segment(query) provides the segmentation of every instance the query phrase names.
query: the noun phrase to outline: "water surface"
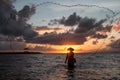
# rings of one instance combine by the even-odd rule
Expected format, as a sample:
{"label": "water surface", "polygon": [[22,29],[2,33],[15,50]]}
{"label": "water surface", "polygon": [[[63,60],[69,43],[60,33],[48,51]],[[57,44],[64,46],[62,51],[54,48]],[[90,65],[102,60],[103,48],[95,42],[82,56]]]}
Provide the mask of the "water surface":
{"label": "water surface", "polygon": [[120,54],[118,53],[106,53],[108,54],[102,53],[103,54],[97,53],[99,54],[75,54],[76,60],[77,60],[76,67],[73,69],[68,69],[65,63],[64,62],[66,55],[64,54],[0,54],[0,80],[120,80]]}

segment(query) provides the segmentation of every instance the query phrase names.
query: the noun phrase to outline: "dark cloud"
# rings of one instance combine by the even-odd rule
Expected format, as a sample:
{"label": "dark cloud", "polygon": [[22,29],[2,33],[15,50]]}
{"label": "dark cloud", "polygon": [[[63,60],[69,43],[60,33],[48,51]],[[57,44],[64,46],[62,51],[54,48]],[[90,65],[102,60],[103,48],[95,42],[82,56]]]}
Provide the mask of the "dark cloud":
{"label": "dark cloud", "polygon": [[27,38],[31,38],[37,35],[37,34],[33,29],[32,31],[32,26],[26,23],[26,21],[30,19],[30,18],[35,12],[35,7],[33,6],[29,6],[27,5],[23,7],[23,9],[18,12],[17,12],[12,4],[15,0],[0,0],[0,34],[12,36],[24,36],[24,38],[29,39]]}
{"label": "dark cloud", "polygon": [[102,24],[108,19],[103,19],[99,21],[98,22],[95,18],[81,17],[74,12],[74,13],[69,16],[67,17],[69,18],[62,17],[64,18],[51,20],[49,24],[53,24],[52,25],[60,23],[58,24],[62,24],[66,26],[70,26],[74,27],[74,25],[77,25],[77,27],[75,31],[73,32],[78,33],[83,33],[89,31],[91,29],[97,28],[95,29],[97,30],[98,28],[98,30],[102,28],[104,26]]}
{"label": "dark cloud", "polygon": [[110,43],[108,46],[112,47],[110,48],[120,49],[120,39],[116,40]]}
{"label": "dark cloud", "polygon": [[95,34],[91,37],[99,39],[107,38],[107,35],[103,35],[99,33]]}
{"label": "dark cloud", "polygon": [[99,42],[96,40],[92,42],[93,44],[94,45],[95,45]]}
{"label": "dark cloud", "polygon": [[115,39],[115,36],[111,36],[110,39]]}
{"label": "dark cloud", "polygon": [[77,27],[74,31],[74,34],[77,34],[75,33],[79,34],[83,33],[88,34],[84,37],[91,36],[94,38],[99,38],[97,39],[105,38],[108,36],[105,34],[95,33],[98,31],[102,33],[103,31],[106,32],[110,32],[111,28],[111,26],[109,26],[103,27],[103,23],[107,20],[105,19],[101,19],[103,20],[98,21],[94,18],[90,18],[86,17],[83,18],[79,16],[76,16],[76,13],[74,13],[71,15],[65,20],[65,17],[63,21],[63,19],[60,20],[64,23],[60,23],[61,24],[65,23],[63,24],[66,25],[66,23],[68,27],[69,26],[77,25]]}
{"label": "dark cloud", "polygon": [[115,40],[117,39],[111,40],[111,43],[106,46],[110,48],[107,50],[114,52],[120,52],[120,39]]}
{"label": "dark cloud", "polygon": [[39,26],[41,27],[36,27],[37,32],[38,31],[43,30],[56,30],[54,31],[58,30],[62,30],[64,28],[56,28],[58,27],[54,28],[51,28],[47,26]]}
{"label": "dark cloud", "polygon": [[47,30],[51,29],[47,26],[39,26],[41,27],[36,27],[36,30],[39,30],[37,31],[42,30]]}
{"label": "dark cloud", "polygon": [[79,23],[77,29],[76,28],[75,33],[82,33],[87,31],[93,28],[94,28],[95,19],[90,18],[92,19],[90,19],[86,17],[84,18],[82,18]]}
{"label": "dark cloud", "polygon": [[79,23],[77,29],[74,31],[77,33],[81,33],[89,31],[91,29],[98,28],[96,27],[101,27],[103,22],[106,20],[101,20],[97,22],[96,19],[92,18],[84,17],[86,18],[82,18]]}
{"label": "dark cloud", "polygon": [[112,26],[113,25],[106,25],[105,27],[101,26],[103,27],[97,27],[96,30],[97,31],[101,33],[102,34],[106,34],[107,32],[111,32]]}
{"label": "dark cloud", "polygon": [[64,16],[60,19],[58,19],[50,20],[50,23],[47,24],[51,25],[62,24],[66,26],[73,26],[78,24],[81,18],[82,17],[78,16],[75,12],[69,16],[67,17],[69,18],[65,18]]}
{"label": "dark cloud", "polygon": [[70,44],[68,45],[75,44],[83,44],[86,40],[85,35],[76,34],[68,33],[63,33],[59,34],[53,33],[48,33],[50,34],[46,34],[37,38],[36,38],[33,40],[29,40],[28,42],[36,43],[47,44],[51,44],[60,45],[64,44],[65,45]]}
{"label": "dark cloud", "polygon": [[[49,20],[51,21],[47,24],[50,25],[56,25],[60,23],[60,20],[58,19],[52,19],[54,20]],[[64,18],[64,17],[63,16],[63,18]],[[61,20],[62,20],[62,19],[61,18]]]}
{"label": "dark cloud", "polygon": [[[62,17],[61,19],[57,19],[51,20],[49,24],[53,24],[51,25],[58,24],[63,24],[65,26],[70,26],[74,27],[76,24],[77,27],[75,31],[73,32],[78,33],[83,33],[87,32],[92,29],[95,29],[96,31],[99,30],[100,32],[100,29],[103,29],[103,25],[102,24],[108,19],[103,19],[99,21],[98,22],[95,18],[81,17],[74,12],[74,13],[69,16],[67,17],[69,18]],[[108,28],[107,26],[106,29]],[[105,31],[105,28],[104,29]]]}
{"label": "dark cloud", "polygon": [[60,24],[64,24],[66,26],[73,26],[79,23],[79,22],[81,18],[82,17],[77,16],[75,12],[66,19],[65,18],[64,16],[60,21]]}
{"label": "dark cloud", "polygon": [[[103,24],[106,20],[107,19],[103,19],[99,21],[98,22],[95,18],[81,17],[79,16],[75,13],[74,13],[69,16],[68,17],[68,18],[63,17],[62,19],[57,19],[59,20],[55,19],[50,21],[50,22],[52,25],[55,24],[61,24],[67,26],[71,26],[72,31],[70,30],[69,30],[65,33],[59,33],[59,34],[55,32],[47,33],[47,32],[43,35],[34,39],[35,40],[27,41],[30,42],[36,43],[47,44],[54,44],[58,45],[67,44],[85,44],[83,43],[87,41],[87,37],[90,36],[88,37],[94,38],[98,40],[98,39],[102,39],[107,38],[108,34],[107,36],[107,32],[110,32],[111,31],[111,27],[113,26],[108,26],[108,25],[104,27]],[[38,29],[51,29],[53,28],[49,28],[45,26],[43,27],[35,28]],[[94,41],[93,44],[97,44],[98,42],[99,41]],[[78,26],[74,29],[73,30],[74,26],[74,25]]]}
{"label": "dark cloud", "polygon": [[22,10],[19,11],[18,14],[19,17],[25,20],[27,20],[35,13],[36,9],[36,8],[33,4],[31,7],[27,5],[25,5]]}
{"label": "dark cloud", "polygon": [[92,41],[92,44],[95,45],[99,42],[97,38],[96,40]]}

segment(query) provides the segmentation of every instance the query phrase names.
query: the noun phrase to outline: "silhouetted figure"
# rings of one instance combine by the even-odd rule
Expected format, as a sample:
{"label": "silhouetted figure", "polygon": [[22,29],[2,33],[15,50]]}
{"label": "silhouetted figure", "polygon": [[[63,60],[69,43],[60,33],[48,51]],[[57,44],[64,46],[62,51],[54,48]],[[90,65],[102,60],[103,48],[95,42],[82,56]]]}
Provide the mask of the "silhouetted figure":
{"label": "silhouetted figure", "polygon": [[74,51],[73,53],[74,49],[70,47],[71,48],[66,49],[70,52],[68,52],[66,57],[65,64],[67,61],[68,68],[73,68],[74,66],[75,61],[76,63],[76,59],[74,57]]}

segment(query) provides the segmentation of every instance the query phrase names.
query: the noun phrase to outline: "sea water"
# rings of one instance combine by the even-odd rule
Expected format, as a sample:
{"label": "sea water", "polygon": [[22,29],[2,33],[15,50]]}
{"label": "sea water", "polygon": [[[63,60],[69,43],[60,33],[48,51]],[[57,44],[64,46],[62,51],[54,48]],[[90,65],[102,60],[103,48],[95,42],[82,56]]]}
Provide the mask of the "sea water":
{"label": "sea water", "polygon": [[67,65],[64,63],[66,55],[64,54],[0,54],[0,80],[120,80],[120,53],[99,53],[95,54],[75,54],[76,62],[75,67],[72,69],[67,68]]}

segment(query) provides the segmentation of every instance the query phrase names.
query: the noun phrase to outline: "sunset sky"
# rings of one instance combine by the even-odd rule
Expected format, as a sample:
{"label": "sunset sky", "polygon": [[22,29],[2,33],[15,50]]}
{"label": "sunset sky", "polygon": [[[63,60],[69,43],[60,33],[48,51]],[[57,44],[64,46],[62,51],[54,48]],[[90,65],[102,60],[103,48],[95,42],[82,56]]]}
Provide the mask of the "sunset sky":
{"label": "sunset sky", "polygon": [[52,52],[56,53],[66,53],[67,48],[72,47],[74,48],[76,53],[85,52],[108,51],[112,52],[117,51],[119,51],[120,47],[120,4],[119,6],[120,0],[15,0],[17,1],[11,0],[1,0],[0,3],[0,51],[10,51],[11,49],[16,50],[22,50],[26,47],[33,51],[40,51],[46,53]]}

